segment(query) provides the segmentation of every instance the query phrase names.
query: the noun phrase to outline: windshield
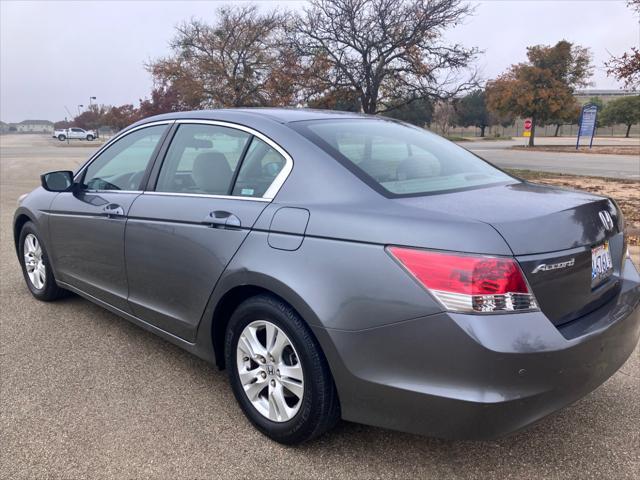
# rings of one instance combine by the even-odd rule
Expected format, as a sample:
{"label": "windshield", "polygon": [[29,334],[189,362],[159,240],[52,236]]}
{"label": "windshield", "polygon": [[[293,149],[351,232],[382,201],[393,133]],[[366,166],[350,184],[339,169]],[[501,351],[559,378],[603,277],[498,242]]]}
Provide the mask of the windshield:
{"label": "windshield", "polygon": [[417,195],[517,181],[464,149],[451,142],[420,128],[381,119],[349,119],[345,120],[323,120],[294,123],[293,128],[344,164],[364,181],[380,192],[392,196]]}

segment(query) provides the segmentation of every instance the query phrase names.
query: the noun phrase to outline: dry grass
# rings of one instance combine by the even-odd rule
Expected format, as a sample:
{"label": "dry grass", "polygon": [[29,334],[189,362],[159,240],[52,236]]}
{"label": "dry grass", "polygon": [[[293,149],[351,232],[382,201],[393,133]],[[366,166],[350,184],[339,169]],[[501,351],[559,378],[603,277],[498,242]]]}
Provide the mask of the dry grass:
{"label": "dry grass", "polygon": [[624,155],[633,155],[640,156],[640,142],[636,145],[624,145],[616,146],[598,145],[591,148],[587,146],[581,146],[577,151],[575,146],[552,146],[554,145],[529,147],[520,145],[510,147],[513,149],[519,150],[526,149],[529,151],[554,152],[571,153],[584,153],[601,154]]}

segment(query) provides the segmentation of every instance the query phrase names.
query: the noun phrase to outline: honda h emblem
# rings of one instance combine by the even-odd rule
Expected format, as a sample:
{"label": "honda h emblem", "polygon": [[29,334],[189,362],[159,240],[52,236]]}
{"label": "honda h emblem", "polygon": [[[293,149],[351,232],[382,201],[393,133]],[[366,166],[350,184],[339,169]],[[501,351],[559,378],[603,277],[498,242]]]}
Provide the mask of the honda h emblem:
{"label": "honda h emblem", "polygon": [[614,223],[612,218],[609,212],[605,210],[599,212],[599,215],[600,219],[606,230],[609,230],[613,229]]}

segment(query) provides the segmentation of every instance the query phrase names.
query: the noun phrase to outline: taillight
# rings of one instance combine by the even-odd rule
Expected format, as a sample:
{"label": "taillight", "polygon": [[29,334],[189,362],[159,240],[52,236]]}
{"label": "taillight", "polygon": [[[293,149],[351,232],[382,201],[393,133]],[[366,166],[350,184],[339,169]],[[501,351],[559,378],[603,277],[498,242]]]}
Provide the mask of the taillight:
{"label": "taillight", "polygon": [[535,298],[528,285],[517,262],[511,258],[448,254],[423,250],[398,247],[387,247],[392,256],[449,310],[463,312],[529,311],[538,309]]}

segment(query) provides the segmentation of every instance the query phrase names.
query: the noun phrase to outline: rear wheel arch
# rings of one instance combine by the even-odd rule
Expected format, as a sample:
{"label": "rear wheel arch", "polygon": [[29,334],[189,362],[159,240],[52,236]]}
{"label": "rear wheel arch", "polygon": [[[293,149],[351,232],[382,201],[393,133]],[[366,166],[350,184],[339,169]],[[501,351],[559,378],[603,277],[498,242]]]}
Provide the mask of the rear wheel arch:
{"label": "rear wheel arch", "polygon": [[[213,314],[211,329],[211,339],[214,349],[216,365],[221,369],[225,369],[225,340],[226,330],[230,317],[240,304],[249,298],[263,294],[269,295],[285,303],[292,308],[295,313],[310,327],[310,323],[308,317],[296,307],[296,303],[266,287],[255,285],[249,285],[245,284],[234,287],[227,291],[218,301]],[[315,340],[323,351],[321,342],[316,337]],[[315,336],[311,328],[311,334]]]}
{"label": "rear wheel arch", "polygon": [[226,292],[218,302],[214,310],[211,331],[211,337],[214,348],[216,365],[221,369],[225,369],[225,354],[224,347],[226,330],[230,317],[239,305],[247,299],[263,293],[272,293],[263,288],[251,285],[241,285],[233,288]]}

